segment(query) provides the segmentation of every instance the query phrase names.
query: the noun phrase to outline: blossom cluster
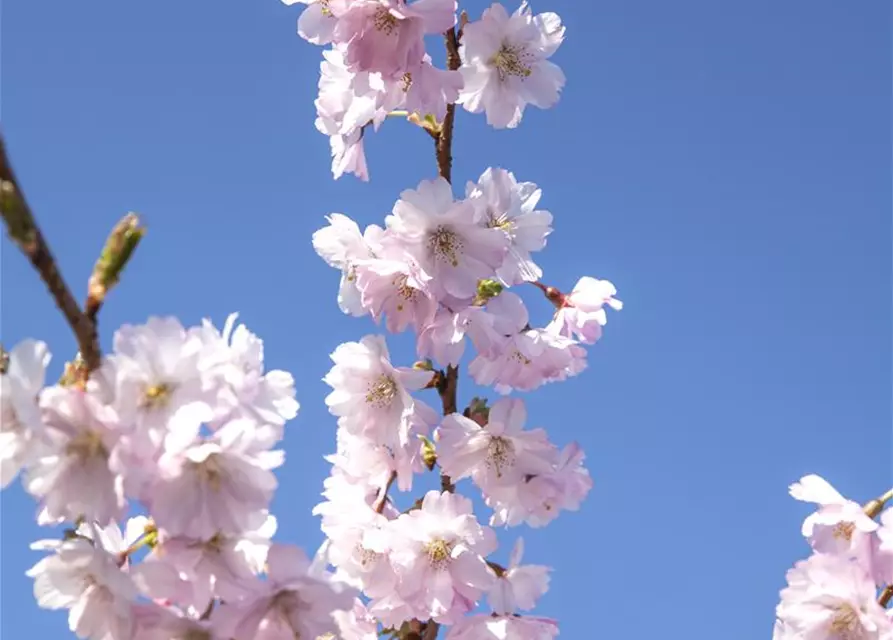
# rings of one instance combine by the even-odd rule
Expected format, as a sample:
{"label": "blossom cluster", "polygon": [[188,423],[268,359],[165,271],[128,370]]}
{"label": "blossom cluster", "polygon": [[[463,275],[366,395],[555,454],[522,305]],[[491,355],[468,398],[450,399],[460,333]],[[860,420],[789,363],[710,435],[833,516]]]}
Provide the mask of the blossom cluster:
{"label": "blossom cluster", "polygon": [[[584,276],[568,294],[540,282],[544,272],[534,259],[552,232],[553,214],[538,207],[542,190],[501,167],[490,167],[457,198],[450,182],[450,145],[456,104],[473,114],[483,113],[495,129],[517,128],[528,104],[544,109],[555,105],[566,78],[550,59],[565,38],[562,22],[553,12],[534,15],[524,1],[513,14],[495,2],[475,22],[451,0],[298,0],[307,5],[298,21],[298,33],[313,44],[325,45],[317,106],[317,128],[330,137],[335,179],[348,172],[368,181],[363,134],[390,116],[402,115],[437,139],[438,175],[402,192],[382,225],[361,226],[344,214],[334,212],[312,238],[316,253],[341,274],[337,301],[344,314],[369,318],[391,334],[412,333],[418,362],[393,363],[384,335],[373,334],[339,345],[332,354],[333,367],[323,380],[333,389],[325,401],[338,422],[336,450],[317,513],[327,538],[323,555],[338,577],[361,591],[353,611],[342,619],[342,640],[374,640],[379,626],[400,638],[433,638],[447,624],[446,640],[546,640],[558,634],[557,621],[528,614],[548,587],[548,567],[521,564],[523,543],[518,537],[507,568],[491,560],[498,545],[495,527],[545,526],[566,510],[577,510],[593,485],[579,444],[553,445],[543,428],[528,429],[525,401],[512,395],[577,375],[587,367],[587,346],[600,340],[609,308],[621,309],[611,282]],[[555,310],[543,326],[533,326],[524,301],[512,287],[539,288]],[[457,395],[460,363],[472,349],[465,371],[474,382],[499,394],[494,402],[476,398],[463,409]],[[441,489],[422,492],[412,504],[399,506],[392,490],[413,491],[418,475],[438,470]],[[447,66],[437,69],[425,49],[425,35],[444,33]],[[491,514],[482,520],[459,490],[465,480],[478,491]],[[442,415],[422,400],[425,394],[440,398]],[[479,613],[485,601],[491,612]]]}
{"label": "blossom cluster", "polygon": [[[328,638],[372,640],[387,634],[402,640],[433,640],[445,624],[447,640],[550,640],[558,634],[557,621],[530,614],[549,586],[550,568],[522,563],[523,540],[516,537],[507,567],[494,562],[497,527],[546,526],[562,512],[577,510],[593,485],[579,444],[555,445],[542,428],[528,429],[526,403],[514,395],[577,375],[587,368],[587,347],[601,339],[608,308],[621,309],[611,282],[584,276],[567,294],[541,282],[543,271],[534,259],[552,233],[552,213],[538,208],[542,191],[503,168],[490,167],[457,198],[450,182],[452,131],[457,104],[499,129],[518,127],[528,104],[543,109],[556,105],[566,78],[550,59],[565,39],[561,19],[552,12],[534,14],[524,1],[513,13],[497,2],[471,21],[455,0],[284,0],[307,4],[298,21],[298,33],[311,43],[327,46],[321,62],[316,127],[330,138],[333,177],[349,173],[368,181],[363,133],[400,114],[437,140],[438,175],[402,192],[383,224],[361,228],[349,217],[335,212],[311,240],[316,253],[342,274],[337,303],[347,315],[367,316],[393,334],[412,332],[418,360],[406,367],[392,361],[384,335],[369,335],[335,348],[326,404],[337,420],[336,445],[321,502],[316,508],[326,540],[312,560],[295,546],[273,542],[278,523],[269,509],[285,454],[276,448],[298,407],[291,375],[263,369],[263,343],[232,315],[220,331],[208,321],[187,328],[174,318],[150,318],[145,325],[121,327],[99,369],[46,386],[47,345],[30,339],[16,346],[3,369],[0,461],[4,488],[21,474],[26,491],[37,499],[40,525],[69,524],[62,539],[36,542],[48,554],[29,571],[40,607],[68,610],[71,631],[90,640],[271,640]],[[494,402],[476,397],[461,409],[457,392],[460,361],[472,350],[466,375],[499,395]],[[514,286],[540,290],[554,310],[543,326],[532,326],[529,312]],[[438,469],[440,489],[424,491],[405,509],[392,493],[419,489],[418,476]],[[425,37],[443,33],[447,65],[439,69],[426,50]],[[478,491],[490,514],[482,519],[459,489],[463,482]],[[439,396],[442,413],[420,399],[424,393]]]}
{"label": "blossom cluster", "polygon": [[[612,283],[584,276],[568,295],[539,283],[542,271],[530,255],[544,248],[551,230],[552,214],[536,208],[542,193],[533,183],[518,182],[508,170],[491,168],[466,188],[466,198],[455,200],[450,184],[442,178],[423,181],[416,189],[404,191],[381,227],[372,224],[364,230],[344,214],[332,214],[313,238],[314,248],[327,263],[341,272],[337,303],[347,315],[368,316],[392,333],[414,332],[418,362],[406,368],[393,363],[383,334],[342,344],[331,354],[334,365],[323,380],[333,388],[325,403],[338,421],[336,453],[329,457],[333,470],[325,483],[324,500],[316,509],[327,537],[326,556],[338,576],[363,592],[353,616],[368,622],[369,640],[376,621],[394,630],[414,620],[452,626],[446,638],[474,640],[492,638],[551,638],[559,631],[554,620],[518,614],[532,608],[548,586],[547,567],[520,564],[522,543],[519,537],[507,569],[487,559],[498,547],[493,527],[545,526],[565,510],[577,510],[592,485],[581,448],[574,442],[559,449],[542,429],[525,429],[527,414],[524,400],[509,395],[576,375],[586,367],[586,344],[596,343],[606,322],[605,307],[622,308]],[[491,406],[478,398],[463,411],[445,406],[444,417],[415,395],[440,393],[442,399],[456,391],[443,388],[448,376],[456,374],[467,343],[476,351],[467,371],[476,384],[491,387],[501,395]],[[412,491],[415,476],[437,466],[444,479],[442,490],[425,492],[408,510],[401,512],[388,492],[394,482],[400,491]],[[532,328],[524,301],[510,287],[527,283],[539,286],[556,308],[545,327]],[[492,512],[487,525],[480,523],[469,499],[456,493],[455,482],[470,479]],[[470,615],[486,596],[493,613]],[[367,640],[367,635],[346,635],[346,640]]]}
{"label": "blossom cluster", "polygon": [[377,130],[389,114],[401,110],[442,121],[450,104],[458,104],[471,113],[485,113],[488,124],[496,128],[517,128],[528,104],[544,109],[556,104],[565,82],[564,73],[550,59],[562,43],[565,30],[557,14],[550,12],[534,15],[524,1],[513,14],[498,2],[486,9],[479,20],[461,23],[453,63],[444,69],[435,67],[425,48],[424,36],[453,30],[457,22],[457,1],[449,0],[284,0],[286,4],[306,3],[298,21],[298,34],[311,43],[329,46],[323,53],[315,127],[330,138],[333,173],[336,179],[347,172],[368,181],[368,171],[363,143],[367,126]]}
{"label": "blossom cluster", "polygon": [[347,612],[353,604],[353,590],[295,547],[271,541],[278,524],[268,508],[278,482],[272,471],[283,463],[283,452],[276,449],[286,423],[299,412],[292,376],[284,371],[264,371],[263,342],[243,325],[236,326],[233,313],[221,332],[208,321],[188,329],[173,317],[151,317],[145,325],[121,327],[114,336],[114,349],[85,384],[72,381],[44,386],[50,355],[45,343],[27,339],[11,349],[1,377],[0,468],[4,489],[20,474],[26,491],[39,502],[37,521],[44,525],[70,524],[62,540],[41,540],[31,547],[49,553],[30,570],[39,607],[68,610],[70,627],[79,637],[100,640],[166,640],[170,638],[240,639],[317,636],[338,628],[332,612]]}
{"label": "blossom cluster", "polygon": [[805,638],[837,640],[893,640],[893,616],[879,600],[879,589],[893,585],[893,510],[882,511],[879,523],[875,519],[871,502],[867,508],[844,497],[820,476],[808,475],[790,487],[790,493],[795,499],[816,504],[819,509],[805,519],[801,530],[814,552],[809,558],[798,562],[787,574],[787,586],[781,592],[781,600],[777,607],[773,640],[791,640]]}

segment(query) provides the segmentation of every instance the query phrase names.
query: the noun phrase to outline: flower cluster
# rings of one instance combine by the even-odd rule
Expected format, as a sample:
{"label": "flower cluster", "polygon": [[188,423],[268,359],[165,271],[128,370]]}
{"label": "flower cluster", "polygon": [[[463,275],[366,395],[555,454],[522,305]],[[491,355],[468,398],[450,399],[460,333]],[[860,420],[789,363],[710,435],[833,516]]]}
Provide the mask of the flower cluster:
{"label": "flower cluster", "polygon": [[377,130],[388,115],[400,111],[426,118],[429,125],[443,119],[450,105],[459,104],[472,113],[486,113],[487,123],[497,128],[517,128],[527,104],[546,109],[556,104],[566,80],[560,68],[549,60],[562,43],[565,30],[558,15],[550,12],[534,15],[524,1],[512,15],[498,2],[484,11],[479,21],[469,22],[465,16],[450,49],[446,69],[436,68],[425,49],[425,35],[455,32],[457,0],[284,0],[286,4],[302,3],[308,5],[298,18],[298,33],[309,42],[330,47],[324,51],[319,85],[316,128],[329,137],[335,179],[348,172],[368,181],[368,172],[363,144],[366,127]]}
{"label": "flower cluster", "polygon": [[[43,386],[50,357],[45,344],[28,339],[11,350],[2,378],[2,421],[0,425],[0,464],[4,489],[20,474],[26,490],[39,501],[38,522],[45,525],[71,524],[62,540],[42,540],[32,547],[49,553],[29,571],[40,607],[69,610],[69,627],[81,638],[108,640],[198,638],[314,637],[338,628],[333,613],[350,611],[354,590],[309,561],[298,548],[271,542],[277,524],[268,507],[277,485],[273,470],[283,463],[283,451],[275,449],[287,422],[299,411],[291,374],[263,369],[263,343],[243,325],[236,326],[234,313],[220,332],[208,321],[187,329],[175,318],[151,317],[145,325],[121,327],[114,336],[114,350],[86,382]],[[126,519],[131,508],[140,508],[145,514]]]}
{"label": "flower cluster", "polygon": [[[893,640],[893,619],[884,606],[893,585],[893,511],[883,511],[879,524],[874,518],[885,500],[871,502],[865,507],[844,497],[820,476],[808,475],[790,487],[790,493],[796,499],[818,505],[818,510],[805,519],[802,530],[814,553],[807,559],[799,562],[787,573],[787,587],[781,591],[781,601],[777,607],[774,640],[791,640],[805,638],[837,640]],[[879,598],[878,589],[885,586]]]}
{"label": "flower cluster", "polygon": [[[344,314],[369,318],[392,334],[412,332],[418,361],[408,367],[392,363],[384,335],[371,335],[336,347],[325,382],[333,388],[325,403],[338,422],[337,445],[321,503],[315,510],[327,539],[324,556],[339,578],[362,591],[351,613],[341,618],[342,640],[373,640],[378,624],[398,638],[434,638],[445,624],[447,640],[547,640],[559,633],[555,620],[525,615],[548,588],[548,567],[521,564],[520,538],[507,568],[490,559],[498,547],[494,527],[545,526],[565,510],[577,510],[593,485],[579,444],[556,447],[543,429],[528,429],[524,400],[509,396],[580,374],[587,366],[587,346],[599,340],[607,320],[606,308],[621,309],[612,283],[584,276],[568,294],[540,282],[544,272],[534,259],[552,232],[552,213],[539,208],[541,189],[503,168],[490,167],[457,198],[451,184],[451,148],[456,104],[473,113],[485,113],[488,124],[499,129],[518,127],[527,104],[547,109],[555,104],[566,79],[549,59],[563,42],[564,28],[556,13],[533,14],[525,2],[512,14],[496,2],[475,22],[451,0],[299,0],[307,5],[298,21],[298,33],[312,43],[330,46],[323,54],[316,127],[330,137],[335,179],[348,172],[369,179],[362,138],[368,125],[377,130],[387,116],[402,115],[436,139],[438,175],[402,192],[382,224],[362,228],[347,215],[334,212],[312,238],[316,253],[341,274],[337,301]],[[460,362],[473,349],[466,371],[473,381],[503,396],[491,404],[476,398],[463,411],[457,396]],[[550,321],[533,327],[524,301],[512,287],[539,288],[555,309]],[[413,503],[399,507],[391,490],[412,491],[418,475],[439,469],[441,490],[421,491]],[[467,478],[476,487],[491,512],[485,525],[456,485]],[[436,69],[424,48],[425,35],[444,33],[447,68]],[[420,398],[425,394],[440,396],[442,416]],[[491,614],[474,613],[487,600]]]}
{"label": "flower cluster", "polygon": [[[555,447],[543,429],[524,430],[527,414],[523,399],[507,396],[513,391],[525,391],[578,374],[586,367],[586,345],[597,341],[606,322],[605,307],[622,308],[611,283],[584,276],[568,295],[538,282],[542,272],[531,255],[544,248],[553,218],[549,212],[536,209],[541,193],[533,183],[518,182],[508,170],[491,168],[466,188],[466,198],[455,200],[450,184],[442,178],[424,181],[415,189],[404,191],[381,227],[372,224],[363,231],[347,216],[334,213],[312,239],[316,252],[342,275],[337,300],[345,314],[370,317],[393,333],[414,331],[419,362],[410,368],[392,364],[384,336],[372,335],[341,345],[331,354],[334,365],[324,380],[333,389],[325,402],[338,421],[337,448],[318,513],[327,538],[326,557],[340,578],[362,591],[352,619],[372,620],[394,630],[409,624],[452,625],[447,638],[551,638],[558,632],[555,621],[517,614],[533,607],[548,585],[548,568],[520,565],[520,543],[507,569],[487,559],[498,548],[493,526],[547,525],[564,510],[577,510],[592,484],[580,446]],[[473,380],[504,395],[490,406],[478,398],[460,413],[454,391],[467,341],[476,350],[467,371]],[[509,288],[527,283],[537,286],[556,307],[553,319],[542,328],[531,328],[525,302]],[[442,490],[426,492],[402,513],[389,493],[394,482],[400,491],[411,491],[415,476],[437,466],[442,474]],[[455,482],[470,478],[491,510],[488,527],[479,522],[468,499],[456,493]],[[444,408],[444,417],[415,395],[438,392]],[[468,616],[486,596],[493,614]],[[367,638],[341,631],[346,640]]]}
{"label": "flower cluster", "polygon": [[[445,624],[447,640],[550,640],[558,634],[557,621],[528,614],[549,587],[549,567],[521,564],[524,543],[518,537],[506,567],[492,561],[499,544],[494,527],[545,526],[566,510],[577,510],[593,485],[579,444],[556,446],[541,428],[528,429],[524,400],[510,395],[576,376],[587,367],[587,347],[601,339],[608,308],[621,309],[612,283],[584,276],[568,294],[540,282],[544,272],[532,257],[545,247],[554,218],[539,206],[541,190],[502,168],[489,168],[457,198],[450,183],[452,134],[457,104],[499,129],[518,127],[527,104],[546,109],[556,104],[566,78],[550,59],[564,40],[564,28],[556,13],[533,14],[524,1],[513,14],[496,2],[473,22],[454,0],[284,0],[307,4],[298,21],[298,33],[311,43],[327,46],[321,63],[316,127],[330,138],[333,176],[349,173],[368,180],[363,134],[389,116],[402,115],[436,140],[438,175],[402,192],[383,225],[362,229],[346,215],[334,213],[311,240],[316,253],[342,274],[337,303],[346,314],[369,317],[391,333],[413,332],[418,361],[407,367],[392,362],[384,335],[371,335],[336,347],[325,382],[333,389],[324,402],[337,419],[336,448],[317,514],[327,539],[312,561],[298,547],[272,542],[278,524],[269,509],[285,454],[276,447],[298,409],[291,375],[263,369],[263,343],[231,315],[221,332],[208,321],[188,329],[174,318],[150,318],[146,325],[121,327],[104,359],[73,323],[80,344],[91,346],[90,365],[54,385],[44,386],[49,354],[44,343],[24,341],[3,364],[0,457],[3,487],[21,474],[25,489],[38,500],[40,525],[69,524],[62,539],[34,543],[48,554],[29,571],[40,607],[69,610],[70,629],[89,640],[267,640],[304,639],[376,640],[382,634],[405,640],[434,639]],[[98,296],[114,285],[132,244],[112,242],[91,282]],[[465,350],[474,351],[466,370],[471,379],[501,395],[491,404],[477,397],[461,410],[456,387]],[[555,311],[542,326],[532,326],[527,307],[513,287],[539,288]],[[418,490],[420,475],[437,469],[440,489],[423,491],[407,508],[399,507],[393,492]],[[478,490],[491,514],[484,522],[456,487],[465,479]],[[442,33],[446,46],[446,68],[438,68],[426,50],[425,37]],[[424,393],[439,396],[442,413],[421,400]],[[94,299],[83,319],[91,324],[103,296]]]}

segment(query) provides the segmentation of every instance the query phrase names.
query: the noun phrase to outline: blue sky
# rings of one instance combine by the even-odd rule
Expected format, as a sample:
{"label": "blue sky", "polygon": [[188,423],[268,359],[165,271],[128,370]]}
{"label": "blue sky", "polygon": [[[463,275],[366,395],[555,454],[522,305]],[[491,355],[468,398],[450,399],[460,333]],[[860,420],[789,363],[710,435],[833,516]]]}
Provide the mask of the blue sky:
{"label": "blue sky", "polygon": [[[555,231],[540,258],[548,284],[569,289],[581,274],[612,279],[627,307],[610,317],[605,339],[592,350],[588,373],[527,395],[531,426],[546,426],[555,442],[581,441],[596,484],[583,508],[542,530],[524,530],[528,561],[554,566],[553,585],[539,612],[561,619],[563,637],[753,640],[771,633],[773,609],[788,566],[807,552],[798,527],[809,509],[787,497],[787,485],[807,473],[818,472],[854,499],[868,500],[891,483],[891,144],[890,4],[817,0],[731,2],[642,0],[638,2],[553,0],[532,3],[535,11],[556,10],[569,29],[556,58],[569,79],[560,104],[550,111],[529,110],[517,131],[490,131],[481,117],[459,112],[454,152],[456,184],[475,178],[489,165],[502,166],[544,189],[541,204],[555,215]],[[2,123],[16,169],[72,288],[82,291],[107,229],[127,210],[141,212],[150,232],[100,319],[106,347],[116,326],[173,313],[189,324],[235,312],[265,340],[268,365],[293,371],[303,409],[284,440],[287,457],[274,507],[282,539],[314,549],[322,538],[311,512],[327,470],[321,456],[334,449],[334,422],[323,405],[328,355],[339,343],[376,331],[369,321],[345,318],[334,303],[338,276],[313,253],[309,238],[328,212],[345,212],[363,224],[380,223],[401,190],[435,174],[428,136],[401,121],[390,121],[366,144],[373,182],[330,179],[328,141],[312,127],[320,50],[294,35],[298,11],[275,0],[135,3],[106,0],[76,3],[55,1],[4,5]],[[65,616],[37,610],[25,572],[40,556],[26,546],[47,534],[34,524],[34,503],[17,485],[2,493],[0,636],[65,637]],[[54,377],[74,349],[74,340],[26,262],[4,238],[2,245],[2,340],[9,346],[30,335],[52,345]],[[547,302],[525,291],[533,323],[548,319]],[[465,5],[474,17],[486,4],[476,0]],[[501,537],[509,548],[518,530]]]}

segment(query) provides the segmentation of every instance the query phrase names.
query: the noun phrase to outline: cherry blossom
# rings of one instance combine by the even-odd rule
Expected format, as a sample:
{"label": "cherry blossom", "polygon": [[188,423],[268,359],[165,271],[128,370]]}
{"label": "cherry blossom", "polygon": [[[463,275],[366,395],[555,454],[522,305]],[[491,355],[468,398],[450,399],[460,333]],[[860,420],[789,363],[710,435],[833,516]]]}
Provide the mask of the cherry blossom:
{"label": "cherry blossom", "polygon": [[612,283],[586,276],[581,278],[570,293],[564,296],[556,294],[558,309],[547,330],[566,337],[577,337],[586,344],[593,344],[602,336],[602,328],[607,322],[607,316],[604,309],[606,305],[616,310],[622,309],[622,303],[614,297],[618,292]]}
{"label": "cherry blossom", "polygon": [[423,270],[430,277],[435,296],[451,295],[460,298],[470,298],[476,293],[478,280],[489,277],[502,263],[508,247],[508,240],[500,230],[488,228],[478,224],[473,205],[467,201],[455,201],[449,183],[442,178],[421,182],[416,190],[403,190],[391,213],[386,219],[387,228],[401,241]]}
{"label": "cherry blossom", "polygon": [[334,389],[326,399],[326,403],[332,413],[340,418],[339,423],[354,434],[366,434],[377,442],[388,445],[405,444],[409,439],[411,418],[416,404],[409,392],[423,388],[432,378],[432,372],[401,367],[395,367],[390,363],[388,350],[383,337],[370,335],[363,338],[360,342],[346,343],[339,346],[331,357],[335,364],[323,380]]}
{"label": "cherry blossom", "polygon": [[119,568],[116,556],[98,544],[99,535],[92,540],[81,537],[63,541],[47,540],[34,543],[31,548],[53,552],[36,563],[26,574],[34,579],[34,594],[40,607],[50,609],[69,609],[69,628],[80,638],[122,640],[132,637],[134,626],[133,606],[138,596],[138,590],[129,576]]}
{"label": "cherry blossom", "polygon": [[317,573],[307,556],[298,548],[290,545],[275,544],[270,548],[267,560],[267,580],[253,582],[251,588],[242,599],[227,604],[216,611],[212,621],[215,631],[225,637],[240,640],[287,638],[314,638],[332,631],[336,628],[333,612],[350,610],[354,604],[354,592],[343,584],[332,580],[330,575]]}
{"label": "cherry blossom", "polygon": [[520,565],[524,550],[523,539],[519,538],[516,542],[511,555],[509,566],[497,576],[495,584],[488,594],[489,603],[494,612],[501,615],[509,615],[515,613],[518,609],[525,610],[532,610],[536,605],[537,600],[548,590],[550,568],[539,565]]}
{"label": "cherry blossom", "polygon": [[45,372],[51,358],[47,345],[39,341],[28,339],[17,344],[9,353],[6,371],[0,374],[0,488],[6,488],[15,478],[23,467],[31,463],[41,450],[44,442],[43,425],[38,404],[38,398],[45,381]]}
{"label": "cherry blossom", "polygon": [[515,128],[520,123],[526,105],[530,104],[543,109],[553,106],[559,100],[559,94],[565,83],[565,77],[560,68],[548,60],[562,43],[565,30],[557,14],[549,12],[534,16],[524,1],[513,15],[509,15],[503,5],[495,3],[485,10],[480,20],[465,26],[460,49],[464,87],[459,99],[464,108],[472,113],[486,112],[487,123],[497,128]]}
{"label": "cherry blossom", "polygon": [[493,584],[494,577],[483,558],[497,547],[494,531],[479,524],[473,515],[471,502],[467,498],[446,492],[430,491],[425,496],[420,508],[401,515],[392,525],[393,538],[389,556],[400,574],[399,592],[420,619],[433,618],[439,621],[449,622],[471,609],[474,601]]}
{"label": "cherry blossom", "polygon": [[356,285],[356,265],[358,261],[376,257],[375,251],[379,249],[383,229],[371,224],[362,235],[355,221],[342,214],[334,213],[326,217],[330,225],[313,233],[313,248],[331,266],[341,270],[342,274],[338,298],[339,307],[346,313],[357,316],[365,315],[367,311],[363,306],[360,292]]}
{"label": "cherry blossom", "polygon": [[346,61],[349,68],[357,72],[376,72],[388,77],[399,77],[425,59],[424,34],[441,34],[455,24],[456,0],[417,0],[413,3],[402,0],[330,0],[329,8],[338,18],[333,31],[333,41],[346,44]]}
{"label": "cherry blossom", "polygon": [[547,618],[509,615],[503,616],[495,616],[483,614],[479,614],[464,619],[450,629],[445,640],[551,640],[557,636],[559,632],[558,624],[555,620]]}
{"label": "cherry blossom", "polygon": [[546,243],[546,238],[551,232],[552,215],[548,211],[535,209],[542,194],[535,184],[528,182],[518,183],[513,174],[505,169],[490,167],[482,174],[477,183],[469,182],[466,188],[467,197],[474,205],[479,217],[488,227],[500,229],[509,237],[510,246],[504,262],[497,270],[497,276],[507,286],[538,280],[542,277],[542,270],[531,259],[530,253],[542,250]]}
{"label": "cherry blossom", "polygon": [[489,422],[483,427],[469,418],[457,414],[447,415],[438,431],[437,441],[440,452],[438,460],[445,473],[456,479],[471,476],[486,495],[493,486],[514,486],[524,481],[527,476],[548,473],[552,471],[557,452],[542,429],[523,431],[527,413],[523,400],[506,398],[496,402],[489,411]]}
{"label": "cherry blossom", "polygon": [[200,438],[185,447],[166,451],[159,461],[157,477],[145,498],[159,526],[172,534],[207,539],[219,533],[232,534],[258,528],[266,521],[268,505],[278,484],[272,470],[283,463],[283,452],[260,449],[254,439],[253,425],[244,421],[233,421],[222,427],[211,438]]}
{"label": "cherry blossom", "polygon": [[27,469],[24,480],[27,491],[40,500],[43,522],[49,524],[82,517],[105,524],[122,516],[126,502],[119,482],[109,467],[109,455],[116,444],[120,433],[115,413],[91,394],[74,387],[67,388],[58,386],[45,389],[41,395],[41,405],[48,444],[46,452]]}
{"label": "cherry blossom", "polygon": [[781,591],[781,599],[776,612],[780,624],[776,625],[774,640],[792,640],[796,638],[845,638],[849,640],[889,640],[893,635],[893,624],[876,600],[876,586],[868,572],[860,565],[839,556],[823,554],[815,554],[807,560],[800,561],[787,574],[788,586]]}

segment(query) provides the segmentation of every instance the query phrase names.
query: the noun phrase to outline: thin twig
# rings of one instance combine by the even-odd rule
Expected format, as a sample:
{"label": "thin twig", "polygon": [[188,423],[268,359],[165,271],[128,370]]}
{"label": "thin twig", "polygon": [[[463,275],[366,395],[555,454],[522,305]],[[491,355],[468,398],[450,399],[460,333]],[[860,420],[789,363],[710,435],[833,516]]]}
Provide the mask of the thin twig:
{"label": "thin twig", "polygon": [[10,164],[2,136],[0,136],[0,210],[10,236],[18,245],[42,279],[75,335],[81,355],[89,373],[100,366],[101,356],[95,325],[83,312],[64,280],[48,245],[36,222]]}
{"label": "thin twig", "polygon": [[374,508],[375,512],[381,514],[388,500],[388,493],[392,484],[396,478],[397,475],[395,471],[392,471],[385,485],[378,496],[376,504]]}
{"label": "thin twig", "polygon": [[[451,183],[452,155],[452,146],[455,112],[455,104],[448,104],[439,136],[435,140],[435,149],[439,176]],[[454,71],[458,70],[461,65],[459,54],[459,41],[454,27],[444,33],[447,53],[447,69]]]}

